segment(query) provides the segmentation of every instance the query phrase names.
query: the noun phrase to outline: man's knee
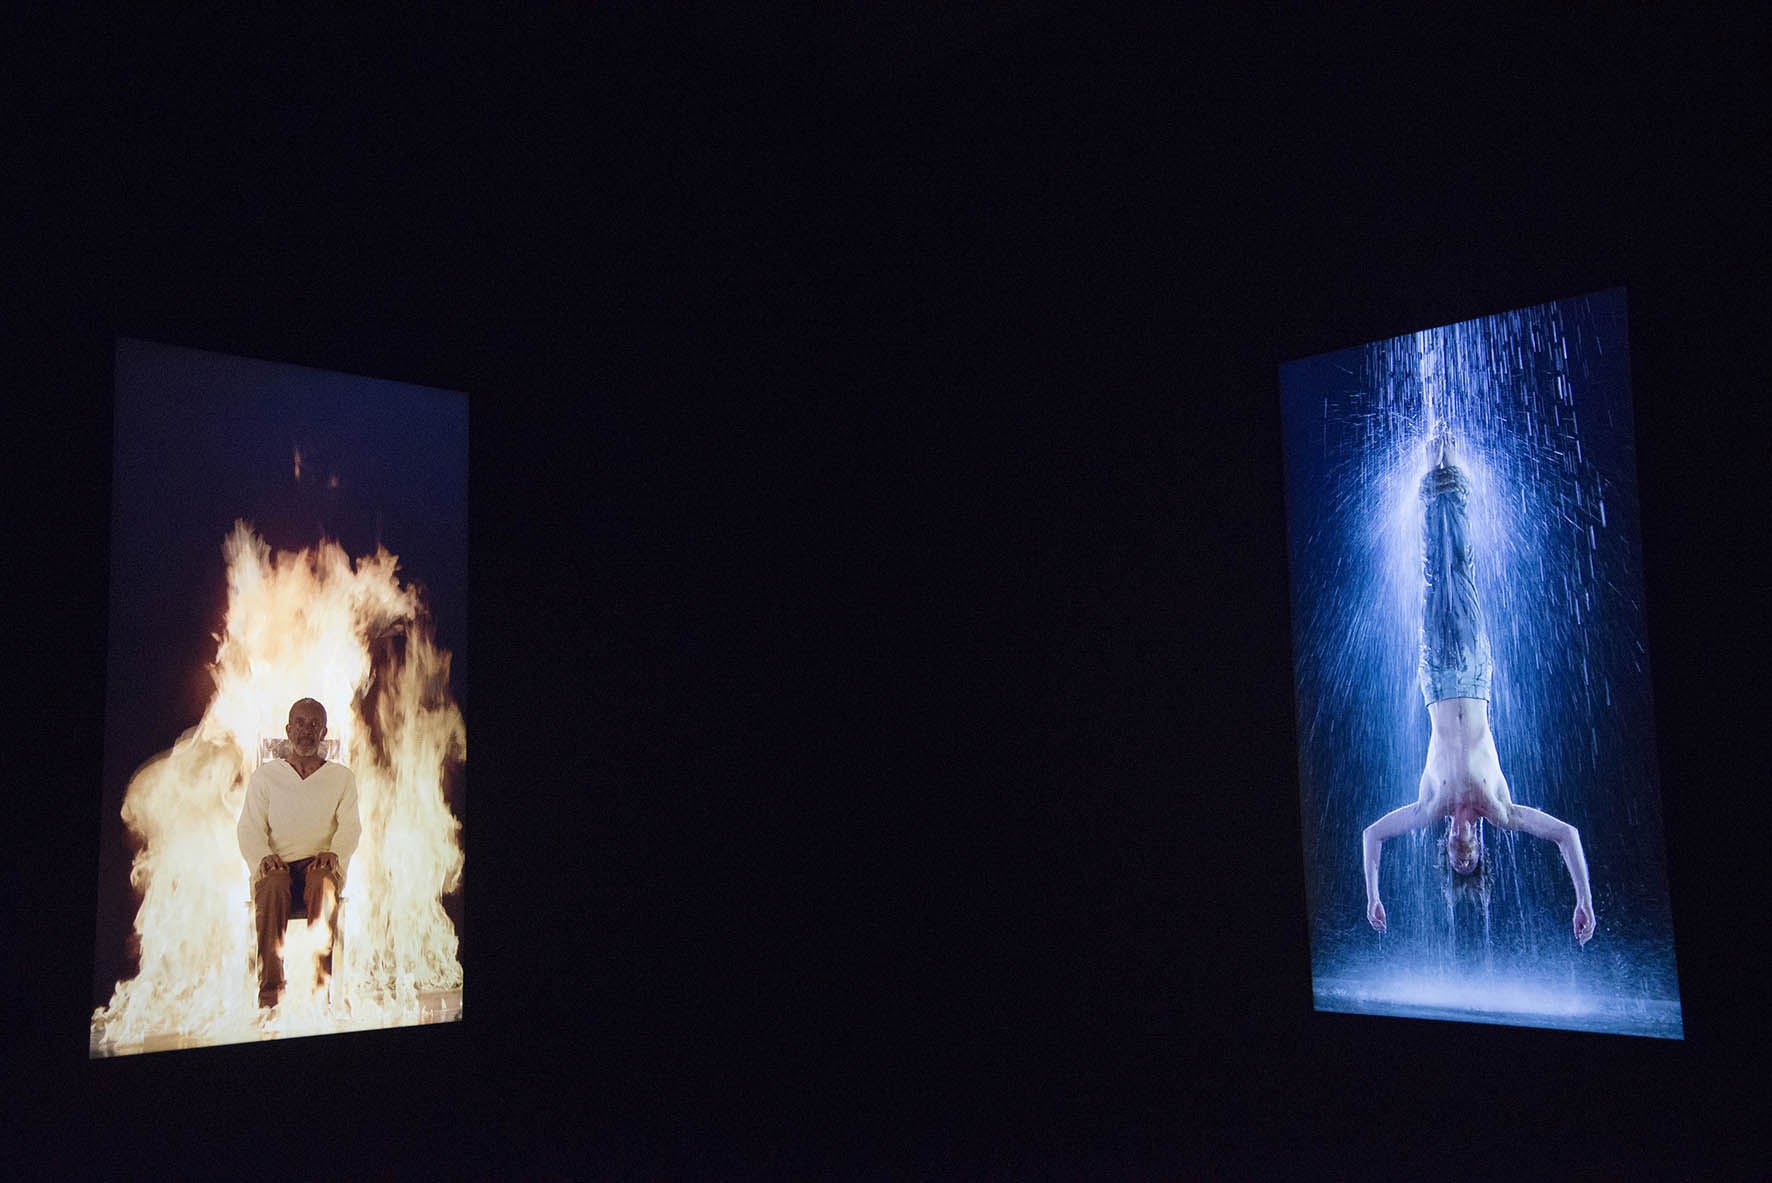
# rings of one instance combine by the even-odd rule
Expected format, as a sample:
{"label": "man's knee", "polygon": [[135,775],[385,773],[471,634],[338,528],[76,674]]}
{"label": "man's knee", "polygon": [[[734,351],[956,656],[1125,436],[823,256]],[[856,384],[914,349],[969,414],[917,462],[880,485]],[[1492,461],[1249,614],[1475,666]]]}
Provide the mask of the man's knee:
{"label": "man's knee", "polygon": [[254,883],[253,894],[255,902],[263,904],[279,898],[288,899],[291,885],[291,874],[286,868],[263,873]]}
{"label": "man's knee", "polygon": [[314,910],[329,901],[335,901],[339,898],[341,885],[336,873],[329,871],[318,871],[310,869],[305,882],[304,901],[308,908],[310,916],[314,915]]}

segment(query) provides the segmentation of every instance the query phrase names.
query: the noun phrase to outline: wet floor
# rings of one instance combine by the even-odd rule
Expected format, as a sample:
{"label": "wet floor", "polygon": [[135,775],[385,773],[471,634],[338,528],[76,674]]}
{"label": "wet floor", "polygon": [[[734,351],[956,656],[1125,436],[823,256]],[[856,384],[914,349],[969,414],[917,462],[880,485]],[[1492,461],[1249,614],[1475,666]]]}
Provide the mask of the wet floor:
{"label": "wet floor", "polygon": [[1320,977],[1314,985],[1315,1006],[1318,1011],[1471,1022],[1676,1039],[1684,1038],[1681,1005],[1676,999],[1623,998],[1578,993],[1560,993],[1509,983],[1421,978],[1374,982]]}

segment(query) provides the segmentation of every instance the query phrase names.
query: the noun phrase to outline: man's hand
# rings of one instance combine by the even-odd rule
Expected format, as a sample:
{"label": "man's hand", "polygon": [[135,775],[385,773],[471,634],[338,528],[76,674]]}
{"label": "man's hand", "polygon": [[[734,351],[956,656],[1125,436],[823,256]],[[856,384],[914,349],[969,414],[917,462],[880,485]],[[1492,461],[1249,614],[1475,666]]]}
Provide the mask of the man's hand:
{"label": "man's hand", "polygon": [[1383,933],[1387,930],[1385,910],[1380,900],[1374,898],[1369,903],[1367,911],[1367,918],[1372,928],[1378,932]]}
{"label": "man's hand", "polygon": [[338,858],[333,852],[325,851],[315,855],[310,866],[312,870],[331,873],[336,876],[339,872]]}
{"label": "man's hand", "polygon": [[1574,936],[1578,943],[1584,945],[1592,937],[1595,927],[1595,918],[1591,903],[1584,903],[1578,902],[1574,910],[1573,921]]}
{"label": "man's hand", "polygon": [[261,875],[273,872],[287,870],[287,864],[276,854],[272,853],[262,858],[259,870]]}

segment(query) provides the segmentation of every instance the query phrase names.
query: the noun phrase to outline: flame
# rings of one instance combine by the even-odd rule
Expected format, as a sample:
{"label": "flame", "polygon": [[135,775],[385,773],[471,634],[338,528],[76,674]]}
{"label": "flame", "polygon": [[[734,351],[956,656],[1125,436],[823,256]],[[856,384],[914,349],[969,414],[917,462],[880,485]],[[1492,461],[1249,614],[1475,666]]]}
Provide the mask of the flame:
{"label": "flame", "polygon": [[[400,584],[397,557],[381,549],[354,562],[336,542],[277,554],[242,521],[223,542],[228,586],[226,621],[211,668],[216,688],[199,723],[136,772],[126,790],[121,816],[140,843],[130,877],[142,901],[135,920],[141,966],[92,1017],[94,1055],[141,1050],[167,1040],[186,1046],[427,1021],[439,992],[458,998],[462,976],[456,933],[440,899],[460,887],[463,869],[459,824],[443,797],[443,774],[451,762],[465,762],[465,725],[448,691],[450,654],[436,645],[419,588]],[[328,709],[328,732],[356,777],[363,830],[338,906],[341,948],[335,951],[332,981],[316,981],[315,962],[326,929],[295,920],[284,937],[286,992],[280,1007],[259,1012],[248,869],[236,846],[235,826],[263,738],[281,736],[290,704],[303,697],[317,697]]]}

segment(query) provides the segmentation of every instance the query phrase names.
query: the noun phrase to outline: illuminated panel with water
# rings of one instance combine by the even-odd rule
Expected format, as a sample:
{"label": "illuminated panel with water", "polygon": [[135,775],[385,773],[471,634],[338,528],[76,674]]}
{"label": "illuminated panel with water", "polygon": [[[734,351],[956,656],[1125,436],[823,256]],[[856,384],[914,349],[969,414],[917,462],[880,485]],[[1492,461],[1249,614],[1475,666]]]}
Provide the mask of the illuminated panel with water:
{"label": "illuminated panel with water", "polygon": [[[118,342],[104,806],[90,1050],[93,1057],[451,1020],[462,1015],[460,938],[466,739],[457,653],[466,613],[466,399],[458,393],[133,341]],[[285,988],[270,1006],[261,999],[249,868],[236,829],[254,771],[290,756],[294,737],[284,733],[293,703],[310,696],[325,706],[327,731],[314,756],[346,766],[354,777],[361,836],[347,857],[335,946],[324,960],[326,927],[294,919],[281,938]]]}
{"label": "illuminated panel with water", "polygon": [[[1319,1010],[1424,1017],[1677,1038],[1683,1033],[1661,823],[1638,531],[1625,292],[1615,289],[1440,327],[1290,363],[1281,368],[1302,813],[1315,1004]],[[1470,589],[1477,609],[1462,628],[1487,637],[1487,689],[1422,688],[1423,631],[1449,627],[1423,594],[1430,578]],[[1423,508],[1457,483],[1460,519],[1453,533]],[[1468,822],[1472,856],[1447,843]],[[1366,874],[1377,849],[1377,911]],[[1423,479],[1453,466],[1463,479]],[[1450,453],[1429,452],[1434,439],[1450,438]]]}

